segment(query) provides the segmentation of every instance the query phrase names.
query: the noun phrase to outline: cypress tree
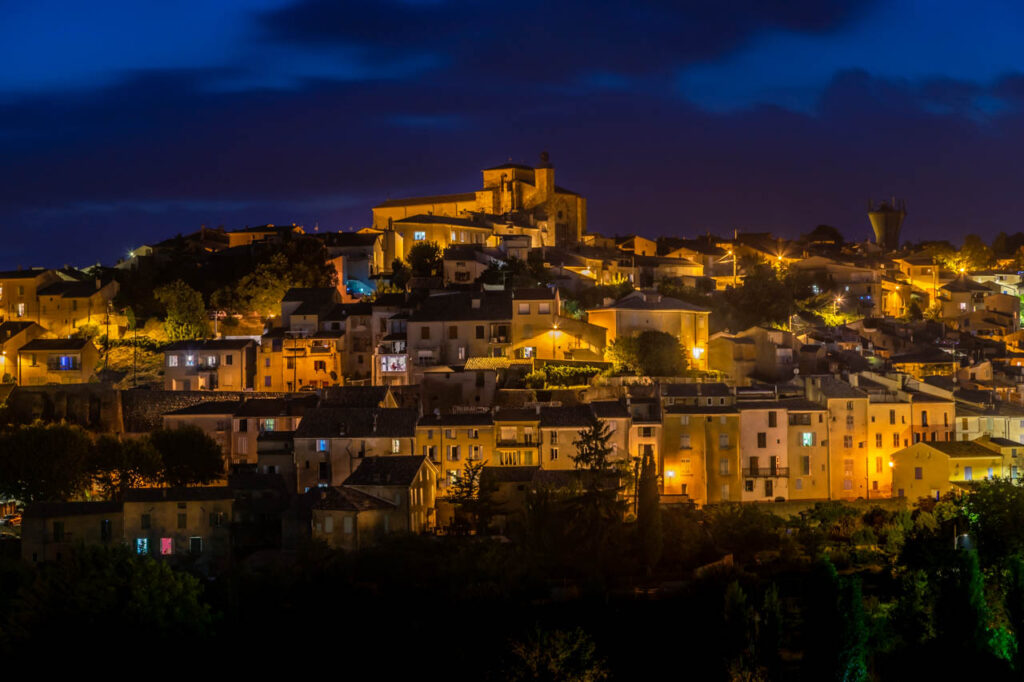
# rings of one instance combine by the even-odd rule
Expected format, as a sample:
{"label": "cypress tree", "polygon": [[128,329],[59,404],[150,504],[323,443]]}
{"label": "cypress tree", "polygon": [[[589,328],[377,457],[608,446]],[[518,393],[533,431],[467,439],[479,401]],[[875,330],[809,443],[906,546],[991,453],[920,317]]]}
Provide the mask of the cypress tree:
{"label": "cypress tree", "polygon": [[654,570],[660,560],[663,549],[662,524],[661,520],[660,497],[657,478],[657,473],[653,454],[645,454],[642,461],[642,466],[639,480],[637,520],[642,556],[645,568],[649,574]]}

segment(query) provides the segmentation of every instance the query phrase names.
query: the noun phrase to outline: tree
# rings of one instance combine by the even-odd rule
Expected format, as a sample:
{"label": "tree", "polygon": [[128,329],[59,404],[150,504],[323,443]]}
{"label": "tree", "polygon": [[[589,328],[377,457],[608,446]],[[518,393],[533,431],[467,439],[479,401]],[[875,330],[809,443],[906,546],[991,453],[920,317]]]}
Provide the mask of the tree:
{"label": "tree", "polygon": [[830,225],[820,224],[814,228],[811,232],[804,236],[805,241],[813,243],[823,243],[832,246],[841,246],[845,243],[845,239],[838,229]]}
{"label": "tree", "polygon": [[663,549],[660,497],[657,476],[657,469],[653,453],[645,453],[642,458],[639,482],[637,514],[637,523],[642,556],[647,572],[651,573],[659,563]]}
{"label": "tree", "polygon": [[939,590],[936,605],[936,623],[939,629],[938,635],[943,646],[950,654],[961,653],[968,656],[986,657],[990,653],[988,625],[990,614],[985,598],[984,578],[981,572],[977,552],[964,550],[956,552],[952,559],[952,565],[939,575]]}
{"label": "tree", "polygon": [[482,499],[480,482],[483,469],[486,465],[486,460],[470,460],[465,463],[462,471],[449,486],[448,491],[449,501],[468,516],[472,525],[480,531],[486,515],[483,508],[484,500]]}
{"label": "tree", "polygon": [[205,308],[201,294],[179,279],[172,283],[159,288],[154,293],[155,299],[164,306],[166,313],[165,328],[168,338],[172,341],[189,340],[209,337],[210,331]]}
{"label": "tree", "polygon": [[748,670],[754,666],[757,631],[756,615],[753,608],[748,603],[747,595],[738,581],[733,580],[726,587],[723,597],[723,616],[725,656],[731,672]]}
{"label": "tree", "polygon": [[960,251],[963,259],[963,266],[968,270],[975,270],[987,268],[994,263],[995,259],[992,249],[977,235],[970,234],[965,237],[963,246]]}
{"label": "tree", "polygon": [[1024,517],[1024,486],[1009,479],[982,480],[976,484],[971,494],[963,497],[960,502],[960,512],[967,521],[969,529],[984,557],[986,563],[998,563],[1012,555],[1024,554],[1024,526],[1019,520]]}
{"label": "tree", "polygon": [[128,489],[139,487],[145,483],[159,481],[162,468],[162,462],[158,453],[147,438],[121,440],[112,435],[104,434],[97,439],[93,452],[93,459],[91,469],[94,482],[109,499],[122,500]]}
{"label": "tree", "polygon": [[835,679],[845,682],[865,682],[868,678],[868,637],[860,577],[854,576],[841,580],[840,607],[839,656]]}
{"label": "tree", "polygon": [[35,572],[34,580],[20,590],[15,599],[11,632],[21,654],[28,646],[37,655],[49,650],[55,636],[76,654],[92,650],[102,642],[117,641],[132,647],[155,641],[170,641],[207,635],[210,631],[213,621],[209,606],[202,601],[202,587],[198,579],[187,573],[173,570],[168,564],[148,557],[134,557],[128,548],[118,547],[84,547],[73,551],[61,561],[48,563]]}
{"label": "tree", "polygon": [[80,495],[89,482],[89,466],[92,450],[92,442],[88,433],[78,426],[63,424],[45,424],[38,423],[17,428],[0,436],[0,495],[25,502],[69,500]]}
{"label": "tree", "polygon": [[609,347],[608,353],[617,371],[627,371],[640,376],[679,376],[685,371],[684,350],[677,337],[664,331],[646,330],[634,336],[618,336]]}
{"label": "tree", "polygon": [[1013,664],[1019,678],[1024,676],[1024,561],[1019,554],[1011,558],[1009,569],[1009,584],[1005,596],[1005,605],[1007,616],[1017,642]]}
{"label": "tree", "polygon": [[592,416],[590,424],[579,432],[579,438],[573,441],[576,451],[573,460],[577,470],[593,472],[596,476],[612,470],[608,457],[613,453],[613,448],[609,442],[612,435],[607,422]]}
{"label": "tree", "polygon": [[580,628],[570,631],[557,630],[549,631],[538,628],[528,639],[511,643],[512,662],[503,673],[512,681],[543,680],[554,682],[598,682],[610,678],[610,672],[604,659],[597,654],[596,647],[590,637]]}
{"label": "tree", "polygon": [[416,243],[410,248],[406,258],[414,277],[433,277],[441,275],[443,266],[442,253],[437,243],[432,241],[422,241]]}
{"label": "tree", "polygon": [[392,272],[390,279],[392,284],[402,290],[405,290],[411,278],[412,274],[405,262],[397,258],[393,260],[391,268]]}
{"label": "tree", "polygon": [[220,446],[197,426],[184,426],[176,429],[163,429],[152,432],[149,437],[152,446],[159,455],[162,463],[161,480],[168,486],[184,486],[198,484],[208,484],[221,478],[224,473],[224,461]]}

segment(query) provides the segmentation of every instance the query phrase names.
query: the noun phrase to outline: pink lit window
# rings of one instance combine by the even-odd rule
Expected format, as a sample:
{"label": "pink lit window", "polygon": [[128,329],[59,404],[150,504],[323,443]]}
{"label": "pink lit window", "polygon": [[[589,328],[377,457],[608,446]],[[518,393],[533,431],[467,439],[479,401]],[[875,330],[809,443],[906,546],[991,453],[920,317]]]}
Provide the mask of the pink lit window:
{"label": "pink lit window", "polygon": [[173,554],[173,542],[172,538],[161,538],[160,543],[160,554],[165,556]]}

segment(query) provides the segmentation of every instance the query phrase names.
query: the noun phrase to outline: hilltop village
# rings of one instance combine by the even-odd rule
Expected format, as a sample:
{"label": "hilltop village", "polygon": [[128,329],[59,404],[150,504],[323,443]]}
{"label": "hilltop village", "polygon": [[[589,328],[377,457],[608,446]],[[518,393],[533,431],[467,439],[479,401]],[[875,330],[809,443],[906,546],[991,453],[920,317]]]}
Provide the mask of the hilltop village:
{"label": "hilltop village", "polygon": [[[522,512],[525,491],[574,486],[595,443],[580,435],[596,428],[608,453],[593,473],[630,501],[641,467],[650,467],[661,506],[936,497],[983,478],[1017,478],[1024,449],[1024,353],[1019,319],[1024,237],[1002,235],[992,247],[971,236],[964,245],[899,242],[906,209],[895,201],[870,206],[862,241],[846,241],[836,229],[821,225],[796,241],[761,233],[660,237],[589,233],[585,197],[555,183],[555,170],[545,154],[537,167],[509,163],[482,171],[482,188],[456,194],[385,201],[372,209],[372,226],[353,232],[307,231],[295,225],[202,230],[137,248],[113,266],[29,268],[0,273],[0,353],[6,414],[12,424],[65,423],[127,442],[160,430],[194,429],[215,445],[223,461],[217,476],[198,477],[201,486],[166,487],[155,478],[106,500],[95,486],[78,487],[67,500],[12,498],[9,511],[25,507],[21,555],[33,562],[59,557],[74,543],[122,539],[141,553],[220,555],[240,545],[227,524],[211,526],[207,516],[185,514],[184,522],[170,510],[202,504],[228,519],[254,487],[270,490],[279,503],[274,545],[306,536],[352,550],[392,532],[444,533],[466,525],[467,496],[493,498],[485,530],[497,531]],[[155,511],[140,516],[133,507],[145,502]]]}
{"label": "hilltop village", "polygon": [[[588,230],[586,198],[556,183],[549,157],[537,165],[505,164],[482,171],[482,188],[449,195],[387,200],[372,208],[369,227],[348,232],[273,225],[201,229],[135,248],[110,265],[17,268],[0,274],[0,650],[41,654],[54,636],[85,655],[112,635],[126,652],[143,652],[152,637],[184,646],[242,647],[267,636],[284,650],[305,646],[307,629],[276,626],[300,621],[333,638],[339,614],[365,657],[387,660],[397,613],[418,632],[457,632],[471,609],[488,635],[464,653],[456,679],[591,679],[659,673],[663,662],[631,651],[686,646],[698,675],[733,680],[901,678],[948,673],[950,656],[988,680],[1024,667],[1016,635],[1024,630],[1023,561],[1024,335],[1020,329],[1024,234],[966,235],[963,244],[905,240],[916,231],[902,201],[872,202],[855,236],[821,224],[795,239],[737,230],[731,234],[603,235]],[[437,652],[429,637],[405,639],[409,668]],[[667,630],[651,609],[700,614]]]}

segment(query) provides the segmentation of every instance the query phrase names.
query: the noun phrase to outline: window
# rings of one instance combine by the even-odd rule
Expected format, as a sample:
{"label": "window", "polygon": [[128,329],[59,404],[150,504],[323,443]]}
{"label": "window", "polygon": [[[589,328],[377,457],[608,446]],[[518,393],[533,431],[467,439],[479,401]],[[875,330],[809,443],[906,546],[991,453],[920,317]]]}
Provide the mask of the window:
{"label": "window", "polygon": [[345,516],[343,519],[343,530],[344,534],[352,534],[354,531],[354,527],[353,518],[350,516]]}
{"label": "window", "polygon": [[550,432],[549,442],[552,444],[557,444],[558,440],[557,433],[557,431],[553,429]]}
{"label": "window", "polygon": [[173,554],[173,539],[168,537],[160,538],[160,554],[163,556],[168,556]]}
{"label": "window", "polygon": [[414,241],[422,241],[426,239],[426,235],[425,231],[414,231]]}
{"label": "window", "polygon": [[893,436],[893,447],[899,448],[900,444],[900,438],[898,433],[894,433]]}
{"label": "window", "polygon": [[558,448],[550,448],[550,460],[553,461],[558,459],[558,455],[559,453]]}
{"label": "window", "polygon": [[398,454],[401,448],[401,444],[400,439],[392,439],[391,450],[392,454]]}
{"label": "window", "polygon": [[[325,482],[329,481],[329,462],[318,462],[318,480],[321,482]],[[308,460],[307,465],[308,467]]]}
{"label": "window", "polygon": [[854,410],[853,409],[853,402],[851,401],[847,401],[846,405],[846,409],[850,411]]}
{"label": "window", "polygon": [[796,490],[802,490],[803,488],[803,479],[799,478],[795,480],[795,484],[794,486]]}
{"label": "window", "polygon": [[264,431],[274,431],[275,429],[276,420],[273,418],[267,418],[263,420],[262,427]]}
{"label": "window", "polygon": [[890,409],[889,412],[889,423],[893,426],[896,422],[896,414],[894,409]]}
{"label": "window", "polygon": [[689,425],[690,421],[690,419],[689,415],[682,415],[680,418],[680,424],[683,425]]}
{"label": "window", "polygon": [[724,433],[719,435],[719,449],[728,449],[730,446],[730,442],[729,435]]}
{"label": "window", "polygon": [[167,367],[177,367],[179,358],[176,354],[169,354],[167,357]]}
{"label": "window", "polygon": [[921,414],[921,425],[924,426],[928,426],[928,416],[926,411],[922,411]]}
{"label": "window", "polygon": [[815,445],[815,432],[802,432],[800,435],[800,443],[802,447],[811,447]]}
{"label": "window", "polygon": [[640,427],[640,436],[644,438],[648,438],[652,437],[653,433],[653,427]]}
{"label": "window", "polygon": [[313,368],[315,372],[326,372],[326,361],[322,360],[315,360],[313,364]]}
{"label": "window", "polygon": [[26,308],[24,303],[18,303],[16,307],[16,311],[17,317],[24,317],[26,313]]}
{"label": "window", "polygon": [[852,428],[854,425],[854,419],[852,415],[850,415],[846,417],[846,424],[847,428]]}
{"label": "window", "polygon": [[921,467],[915,467],[914,472],[915,481],[916,480],[923,480],[923,468]]}
{"label": "window", "polygon": [[424,325],[421,329],[421,339],[426,340],[430,340],[430,328]]}
{"label": "window", "polygon": [[691,438],[690,434],[682,434],[680,438],[680,449],[691,449]]}
{"label": "window", "polygon": [[720,458],[719,463],[719,475],[726,476],[730,475],[730,464],[728,458]]}
{"label": "window", "polygon": [[750,479],[744,480],[744,488],[745,492],[753,492],[754,488],[754,481]]}
{"label": "window", "polygon": [[882,457],[875,457],[875,469],[876,473],[882,473],[883,469],[883,461]]}
{"label": "window", "polygon": [[208,518],[210,527],[219,527],[223,525],[224,520],[224,516],[225,516],[223,512],[211,512]]}
{"label": "window", "polygon": [[140,521],[140,526],[143,530],[147,530],[151,528],[151,514],[142,514]]}
{"label": "window", "polygon": [[692,466],[690,458],[685,458],[680,460],[680,467],[681,473],[687,475],[692,473]]}
{"label": "window", "polygon": [[768,414],[768,424],[769,428],[774,428],[778,426],[777,413],[774,411],[770,411]]}
{"label": "window", "polygon": [[272,379],[270,375],[264,377],[264,383],[265,387],[271,387],[272,385]]}
{"label": "window", "polygon": [[234,365],[233,364],[233,355],[231,354],[226,354],[224,360],[225,358],[225,365],[230,366]]}
{"label": "window", "polygon": [[457,445],[447,445],[446,448],[447,459],[450,461],[458,461],[460,457],[460,447]]}
{"label": "window", "polygon": [[470,439],[478,439],[479,437],[479,430],[477,429],[469,429],[468,431],[468,435]]}
{"label": "window", "polygon": [[202,553],[202,538],[197,536],[189,537],[189,550],[190,554],[194,555],[198,555]]}
{"label": "window", "polygon": [[485,339],[485,329],[483,325],[477,325],[475,328],[475,339]]}
{"label": "window", "polygon": [[766,439],[766,432],[758,432],[757,435],[757,448],[766,448],[767,444]]}
{"label": "window", "polygon": [[842,486],[843,490],[852,490],[853,485],[852,484],[852,479],[847,478],[843,480],[843,484]]}
{"label": "window", "polygon": [[541,302],[538,306],[538,314],[550,314],[550,303],[546,302]]}
{"label": "window", "polygon": [[149,547],[148,538],[136,538],[135,543],[135,550],[137,555],[147,555],[149,552]]}
{"label": "window", "polygon": [[458,329],[456,325],[450,325],[448,329],[448,339],[458,339]]}
{"label": "window", "polygon": [[109,519],[103,519],[100,524],[101,540],[105,542],[112,540],[112,521]]}
{"label": "window", "polygon": [[187,528],[187,513],[178,513],[177,516],[177,529],[183,529]]}
{"label": "window", "polygon": [[883,436],[881,433],[877,433],[875,438],[876,442],[876,447],[881,448],[883,445]]}
{"label": "window", "polygon": [[801,456],[800,460],[801,462],[801,475],[809,475],[810,471],[810,456]]}
{"label": "window", "polygon": [[843,437],[843,448],[853,448],[853,443],[852,436],[848,435]]}
{"label": "window", "polygon": [[185,354],[185,367],[194,367],[196,363],[195,355],[191,354]]}
{"label": "window", "polygon": [[973,468],[970,466],[964,466],[964,481],[973,481]]}
{"label": "window", "polygon": [[518,303],[518,314],[522,315],[526,315],[530,313],[530,303]]}
{"label": "window", "polygon": [[854,465],[854,460],[848,458],[843,460],[843,471],[845,477],[850,477],[853,475]]}

